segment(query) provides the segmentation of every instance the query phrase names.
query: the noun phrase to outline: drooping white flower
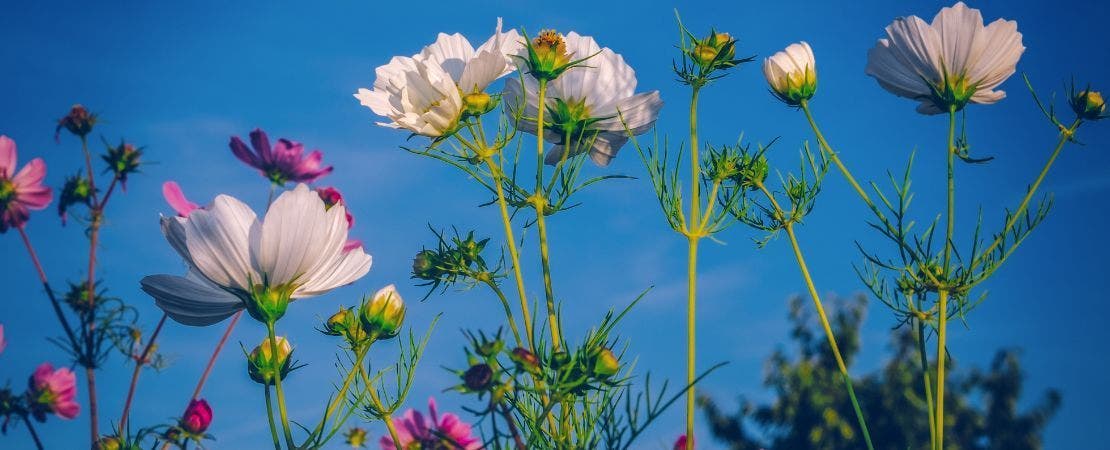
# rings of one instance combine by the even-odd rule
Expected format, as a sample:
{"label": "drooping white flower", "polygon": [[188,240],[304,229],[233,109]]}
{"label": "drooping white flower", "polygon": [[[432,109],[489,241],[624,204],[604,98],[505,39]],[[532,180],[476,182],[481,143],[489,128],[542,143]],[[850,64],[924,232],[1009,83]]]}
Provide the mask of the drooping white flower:
{"label": "drooping white flower", "polygon": [[[620,55],[607,48],[602,48],[590,37],[571,32],[564,37],[566,50],[572,59],[589,58],[582,65],[571,68],[549,83],[545,95],[545,120],[544,139],[554,144],[544,157],[547,164],[557,164],[569,148],[568,158],[587,152],[597,165],[606,166],[628,140],[628,132],[637,135],[646,132],[654,125],[663,104],[658,91],[635,94],[637,81],[634,71]],[[523,77],[523,87],[520,79],[511,78],[506,81],[503,97],[507,113],[516,121],[520,131],[537,134],[536,120],[538,109],[538,83],[534,77]]]}
{"label": "drooping white flower", "polygon": [[899,96],[921,101],[917,111],[926,114],[937,114],[949,111],[950,106],[961,110],[967,103],[992,104],[1005,97],[1005,92],[995,89],[1015,72],[1017,63],[1025,48],[1016,22],[998,19],[985,27],[979,10],[970,8],[960,2],[939,11],[931,24],[915,16],[898,18],[886,28],[886,37],[878,40],[877,45],[869,51],[866,73],[875,78],[884,89]]}
{"label": "drooping white flower", "polygon": [[220,194],[210,206],[192,212],[188,217],[162,217],[162,228],[168,242],[185,260],[189,268],[187,276],[159,275],[146,276],[141,282],[143,288],[170,317],[182,324],[200,326],[216,323],[244,308],[248,308],[253,317],[279,318],[289,300],[316,296],[353,282],[365,275],[371,266],[371,257],[360,248],[343,250],[347,239],[347,224],[344,205],[338,204],[328,209],[318,195],[304,184],[278,196],[261,222],[249,207],[233,197]]}
{"label": "drooping white flower", "polygon": [[764,60],[763,72],[772,92],[781,100],[791,106],[797,106],[803,100],[808,100],[814,95],[817,85],[815,57],[811,48],[807,42],[803,41],[789,45],[785,50],[778,52]]}
{"label": "drooping white flower", "polygon": [[378,122],[383,126],[406,129],[423,136],[438,137],[453,131],[464,112],[485,113],[492,103],[489,95],[484,92],[491,83],[515,70],[509,55],[519,53],[522,44],[516,30],[501,32],[502,23],[499,17],[494,35],[476,49],[462,34],[439,34],[436,41],[411,57],[398,56],[375,70],[376,78],[372,89],[360,88],[354,97],[376,114],[389,118],[392,122]]}

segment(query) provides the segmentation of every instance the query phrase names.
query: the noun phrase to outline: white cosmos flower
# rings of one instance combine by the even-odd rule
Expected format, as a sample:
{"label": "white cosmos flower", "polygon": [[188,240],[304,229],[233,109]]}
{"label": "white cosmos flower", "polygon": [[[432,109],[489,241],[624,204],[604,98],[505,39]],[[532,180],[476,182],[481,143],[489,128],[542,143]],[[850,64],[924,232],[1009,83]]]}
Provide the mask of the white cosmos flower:
{"label": "white cosmos flower", "polygon": [[327,209],[318,194],[303,184],[298,184],[295,189],[282,194],[274,201],[261,222],[248,206],[233,197],[220,194],[210,206],[193,211],[188,217],[162,217],[162,228],[167,240],[186,262],[189,268],[187,276],[159,275],[146,276],[141,282],[142,287],[171,318],[185,325],[203,326],[218,322],[268,294],[285,295],[284,301],[320,295],[353,282],[365,275],[371,266],[371,258],[361,247],[343,251],[348,236],[344,205],[338,204]]}
{"label": "white cosmos flower", "polygon": [[[563,157],[563,153],[569,148],[568,158],[589,151],[591,159],[600,166],[607,166],[628,139],[628,131],[635,135],[644,133],[654,125],[663,104],[658,91],[635,94],[637,81],[634,71],[620,55],[607,48],[602,48],[590,37],[571,32],[565,36],[566,50],[572,60],[590,57],[581,65],[571,68],[549,83],[545,95],[546,110],[544,139],[554,144],[544,157],[547,164],[557,164]],[[506,81],[503,96],[506,113],[513,118],[520,118],[518,126],[521,131],[536,134],[536,120],[538,109],[538,83],[534,77],[523,77],[523,92],[520,78],[511,78]]]}
{"label": "white cosmos flower", "polygon": [[422,136],[437,137],[452,131],[468,105],[468,95],[484,96],[485,103],[489,105],[489,97],[483,92],[491,83],[515,70],[509,55],[518,53],[523,46],[516,30],[502,32],[502,22],[499,17],[494,35],[476,49],[462,34],[439,34],[436,41],[411,57],[398,56],[375,70],[376,78],[372,89],[360,88],[354,97],[376,114],[389,118],[392,122],[378,122],[382,126],[407,129]]}
{"label": "white cosmos flower", "polygon": [[763,72],[767,81],[776,97],[791,106],[798,106],[802,100],[807,100],[812,97],[815,92],[817,84],[816,73],[816,64],[814,54],[808,43],[802,41],[791,45],[764,60]]}
{"label": "white cosmos flower", "polygon": [[876,79],[883,88],[896,95],[920,101],[917,111],[928,115],[948,112],[950,106],[960,109],[967,103],[992,104],[1005,97],[1005,92],[995,89],[1015,72],[1017,63],[1025,48],[1016,22],[998,19],[985,27],[979,10],[970,8],[961,2],[939,11],[931,24],[915,16],[898,18],[886,28],[886,38],[879,39],[877,45],[869,51],[866,73]]}

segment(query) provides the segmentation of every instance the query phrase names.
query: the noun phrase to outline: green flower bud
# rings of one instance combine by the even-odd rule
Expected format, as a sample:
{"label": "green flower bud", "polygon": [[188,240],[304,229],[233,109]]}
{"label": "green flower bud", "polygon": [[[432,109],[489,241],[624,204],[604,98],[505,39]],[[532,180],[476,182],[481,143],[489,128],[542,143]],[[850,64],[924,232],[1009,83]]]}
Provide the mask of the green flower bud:
{"label": "green flower bud", "polygon": [[271,287],[259,284],[253,287],[250,294],[250,297],[246,303],[246,308],[252,317],[263,323],[273,323],[280,319],[285,313],[292,294],[295,288],[292,284]]}
{"label": "green flower bud", "polygon": [[551,362],[552,368],[556,370],[560,370],[565,367],[570,363],[571,359],[569,354],[565,351],[560,350],[553,353],[551,358]]}
{"label": "green flower bud", "polygon": [[96,450],[121,450],[122,446],[121,441],[117,437],[111,436],[103,436],[96,441],[94,448]]}
{"label": "green flower bud", "polygon": [[429,250],[421,250],[414,258],[412,266],[413,278],[430,281],[435,280],[440,276],[441,272],[437,267],[438,255],[435,251]]}
{"label": "green flower bud", "polygon": [[[261,343],[252,350],[248,356],[248,374],[256,383],[271,385],[278,379],[284,379],[290,370],[292,365],[291,354],[293,350],[287,339],[277,335],[276,340],[273,344],[269,338],[264,339]],[[276,355],[274,352],[276,346]]]}
{"label": "green flower bud", "polygon": [[731,63],[735,55],[735,40],[727,33],[719,33],[714,31],[703,39],[695,41],[693,48],[689,52],[691,58],[696,63],[704,67],[709,67],[718,66],[722,68],[731,66],[724,64]]}
{"label": "green flower bud", "polygon": [[463,114],[467,116],[480,116],[487,113],[496,107],[496,103],[490,95],[484,92],[474,92],[470,93],[466,93],[462,95],[463,109]]}
{"label": "green flower bud", "polygon": [[363,329],[369,337],[375,340],[390,339],[397,335],[404,320],[406,309],[402,298],[392,284],[377,291],[370,300],[363,302],[360,311],[361,322]]}
{"label": "green flower bud", "polygon": [[554,80],[563,72],[568,69],[571,62],[571,55],[567,53],[566,45],[563,36],[554,30],[542,30],[539,35],[530,42],[527,48],[528,52],[528,58],[526,62],[529,69],[529,73],[538,80]]}
{"label": "green flower bud", "polygon": [[87,136],[92,130],[98,120],[98,116],[90,112],[83,106],[79,104],[74,104],[67,115],[58,120],[56,131],[55,139],[57,139],[60,132],[63,128],[75,135],[81,137]]}
{"label": "green flower bud", "polygon": [[125,189],[128,175],[138,171],[143,150],[142,148],[136,148],[132,144],[121,142],[119,146],[113,147],[109,146],[106,154],[102,155],[102,159],[108,164],[108,170],[112,171],[118,178]]}
{"label": "green flower bud", "polygon": [[749,155],[743,155],[740,159],[740,172],[732,179],[735,183],[744,188],[752,190],[758,189],[758,185],[763,183],[766,179],[769,173],[769,165],[765,157],[761,155],[757,158]]}
{"label": "green flower bud", "polygon": [[504,342],[500,339],[496,339],[488,341],[483,340],[475,349],[478,354],[487,358],[499,354],[504,347]]}
{"label": "green flower bud", "polygon": [[89,206],[94,189],[88,179],[79,171],[75,175],[67,177],[58,200],[58,213],[62,220],[63,226],[66,222],[69,207],[80,204]]}
{"label": "green flower bud", "polygon": [[593,367],[593,375],[598,378],[608,378],[618,373],[620,369],[620,363],[616,356],[610,349],[602,348],[595,357]]}
{"label": "green flower bud", "polygon": [[1106,104],[1100,92],[1096,91],[1092,91],[1088,89],[1073,95],[1070,102],[1073,110],[1079,118],[1086,120],[1099,120],[1106,117]]}
{"label": "green flower bud", "polygon": [[353,427],[344,435],[346,444],[355,449],[364,448],[368,438],[368,434],[365,429],[357,427]]}

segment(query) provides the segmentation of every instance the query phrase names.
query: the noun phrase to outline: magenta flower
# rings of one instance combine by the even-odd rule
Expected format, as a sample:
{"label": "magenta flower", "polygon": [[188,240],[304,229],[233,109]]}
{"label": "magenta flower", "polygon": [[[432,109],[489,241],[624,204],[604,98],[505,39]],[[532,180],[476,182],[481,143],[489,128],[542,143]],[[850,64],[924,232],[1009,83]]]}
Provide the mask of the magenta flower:
{"label": "magenta flower", "polygon": [[191,400],[184,414],[179,423],[180,427],[188,433],[196,435],[201,435],[207,430],[211,423],[213,418],[213,412],[206,400],[202,399]]}
{"label": "magenta flower", "polygon": [[685,450],[687,445],[687,436],[684,434],[679,436],[679,437],[675,442],[673,446],[673,450]]}
{"label": "magenta flower", "polygon": [[[476,450],[482,448],[481,440],[471,434],[471,426],[460,420],[455,414],[447,413],[439,417],[434,399],[430,397],[429,402],[430,421],[422,414],[413,409],[409,409],[398,423],[397,432],[401,448],[417,448],[425,450],[446,450],[451,449]],[[381,438],[379,442],[381,450],[393,450],[397,447],[392,439],[388,435]]]}
{"label": "magenta flower", "polygon": [[6,347],[6,341],[4,335],[4,328],[2,324],[0,324],[0,352],[1,354]]}
{"label": "magenta flower", "polygon": [[51,364],[47,362],[40,365],[34,372],[29,381],[31,395],[34,402],[32,406],[32,412],[39,421],[45,420],[45,413],[50,412],[64,419],[73,419],[79,414],[80,406],[76,401],[76,386],[74,373],[66,367],[55,370]]}
{"label": "magenta flower", "polygon": [[173,181],[166,181],[162,187],[162,192],[166,201],[177,214],[181,217],[188,217],[191,212],[201,207],[197,204],[190,201],[185,197],[179,185]]}
{"label": "magenta flower", "polygon": [[34,158],[16,173],[17,159],[17,150],[15,142],[6,136],[0,134],[0,233],[6,232],[10,228],[17,228],[23,226],[29,218],[29,210],[42,210],[52,201],[52,192],[51,188],[42,184],[46,171],[46,166],[41,158]]}
{"label": "magenta flower", "polygon": [[232,137],[229,145],[235,156],[248,165],[257,169],[265,177],[275,184],[282,185],[288,182],[301,183],[311,183],[319,178],[332,172],[333,166],[321,167],[322,153],[318,150],[314,150],[305,157],[303,144],[284,139],[279,139],[276,145],[271,148],[267,135],[260,129],[256,129],[250,133],[251,145],[254,151],[250,150],[238,136]]}
{"label": "magenta flower", "polygon": [[[335,187],[325,187],[323,188],[316,188],[316,192],[323,201],[326,209],[330,209],[333,205],[342,204],[344,207],[345,215],[348,225],[348,231],[354,226],[354,218],[350,211],[349,206],[345,203],[343,195]],[[346,252],[358,248],[363,247],[362,241],[355,239],[350,239],[344,244],[343,251]]]}

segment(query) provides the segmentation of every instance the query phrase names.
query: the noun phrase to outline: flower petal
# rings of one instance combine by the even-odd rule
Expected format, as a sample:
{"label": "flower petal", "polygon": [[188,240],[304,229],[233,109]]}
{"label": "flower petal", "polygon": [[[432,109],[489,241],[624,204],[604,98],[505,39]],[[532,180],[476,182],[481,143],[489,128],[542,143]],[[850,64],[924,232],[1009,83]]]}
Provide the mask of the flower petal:
{"label": "flower petal", "polygon": [[[208,279],[221,287],[249,291],[251,284],[262,281],[252,262],[250,247],[252,234],[259,225],[255,214],[249,207],[233,197],[220,194],[210,207],[193,211],[188,218],[178,221],[184,232],[184,241],[187,252],[186,258]],[[173,232],[172,220],[163,219],[163,224],[170,224],[169,231]],[[176,237],[168,233],[167,238],[173,244]]]}
{"label": "flower petal", "polygon": [[8,178],[14,173],[17,165],[17,147],[14,141],[5,135],[0,135],[0,178]]}
{"label": "flower petal", "polygon": [[174,320],[182,324],[192,326],[205,326],[219,322],[243,308],[243,302],[233,295],[201,279],[199,275],[194,274],[185,278],[171,275],[155,275],[144,277],[141,281],[142,290],[153,297],[157,306],[167,313]]}
{"label": "flower petal", "polygon": [[323,202],[318,195],[304,184],[298,184],[293,190],[283,193],[270,207],[262,223],[259,239],[252,243],[259,268],[267,277],[266,283],[272,287],[292,282],[303,284],[311,283],[318,275],[317,271],[331,263],[339,255],[346,240],[347,230],[343,207],[339,205],[326,210]]}

